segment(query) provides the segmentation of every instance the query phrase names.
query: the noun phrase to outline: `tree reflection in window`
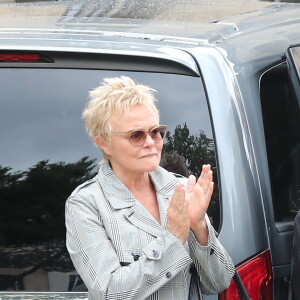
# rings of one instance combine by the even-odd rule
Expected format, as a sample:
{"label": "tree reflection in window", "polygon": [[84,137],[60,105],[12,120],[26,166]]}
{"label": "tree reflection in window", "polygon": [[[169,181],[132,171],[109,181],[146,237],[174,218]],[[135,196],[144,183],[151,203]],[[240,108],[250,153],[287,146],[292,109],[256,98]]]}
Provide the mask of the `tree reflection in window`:
{"label": "tree reflection in window", "polygon": [[[96,160],[85,157],[74,163],[67,163],[63,162],[51,163],[47,160],[41,161],[32,167],[27,171],[12,172],[11,168],[7,167],[0,167],[0,268],[15,269],[20,269],[20,270],[15,279],[19,281],[18,288],[23,289],[23,283],[22,278],[38,270],[66,272],[75,270],[74,269],[65,246],[65,225],[64,208],[66,199],[77,186],[95,175]],[[1,290],[5,290],[13,287],[5,286],[5,276],[1,280]]]}
{"label": "tree reflection in window", "polygon": [[186,124],[176,126],[173,136],[168,130],[166,137],[166,141],[163,150],[162,158],[167,153],[171,154],[177,152],[184,161],[188,170],[188,173],[196,176],[200,176],[202,165],[205,164],[210,164],[214,173],[214,192],[208,209],[208,213],[215,229],[218,231],[219,227],[219,194],[217,173],[216,164],[215,151],[213,139],[207,137],[204,131],[200,130],[198,135],[191,135],[190,132]]}

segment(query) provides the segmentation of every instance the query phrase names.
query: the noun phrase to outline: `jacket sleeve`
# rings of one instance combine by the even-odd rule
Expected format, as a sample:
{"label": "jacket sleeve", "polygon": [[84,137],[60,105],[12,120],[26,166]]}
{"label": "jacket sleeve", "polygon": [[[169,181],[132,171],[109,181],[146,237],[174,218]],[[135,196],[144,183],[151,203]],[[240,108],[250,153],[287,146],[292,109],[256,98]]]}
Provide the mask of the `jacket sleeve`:
{"label": "jacket sleeve", "polygon": [[197,241],[192,231],[190,231],[189,238],[189,246],[192,258],[197,270],[200,279],[202,291],[205,294],[210,295],[208,294],[220,293],[228,287],[235,272],[235,268],[230,257],[216,236],[215,230],[211,224],[209,219],[206,214],[206,221],[208,228],[209,233],[208,242],[208,246],[201,246]]}
{"label": "jacket sleeve", "polygon": [[142,250],[142,254],[138,260],[132,262],[127,266],[121,266],[119,259],[115,250],[107,235],[93,197],[84,197],[75,194],[70,196],[66,203],[66,223],[67,235],[66,239],[67,247],[74,265],[77,271],[82,278],[93,298],[98,299],[144,299],[163,286],[188,265],[193,263],[185,247],[181,244],[179,240],[168,231],[164,231],[161,236],[152,241]]}

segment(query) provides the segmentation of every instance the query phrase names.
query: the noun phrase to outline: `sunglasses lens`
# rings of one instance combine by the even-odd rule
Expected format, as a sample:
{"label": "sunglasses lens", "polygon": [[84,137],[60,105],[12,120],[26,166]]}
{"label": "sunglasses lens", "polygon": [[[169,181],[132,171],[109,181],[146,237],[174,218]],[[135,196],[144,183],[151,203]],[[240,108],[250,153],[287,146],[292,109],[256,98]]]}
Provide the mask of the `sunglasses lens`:
{"label": "sunglasses lens", "polygon": [[152,128],[151,134],[151,138],[156,142],[162,141],[164,137],[166,132],[166,128],[164,127],[157,127],[153,129]]}
{"label": "sunglasses lens", "polygon": [[[129,136],[129,140],[132,145],[139,146],[143,144],[145,142],[147,133],[141,130],[135,130],[137,131],[132,131]],[[166,132],[166,127],[164,126],[158,126],[160,127],[153,128],[149,133],[151,137],[154,142],[160,142],[164,139]]]}
{"label": "sunglasses lens", "polygon": [[131,144],[135,145],[139,145],[143,144],[146,138],[144,137],[146,137],[146,133],[142,131],[138,130],[136,131],[134,131],[130,133],[129,139]]}

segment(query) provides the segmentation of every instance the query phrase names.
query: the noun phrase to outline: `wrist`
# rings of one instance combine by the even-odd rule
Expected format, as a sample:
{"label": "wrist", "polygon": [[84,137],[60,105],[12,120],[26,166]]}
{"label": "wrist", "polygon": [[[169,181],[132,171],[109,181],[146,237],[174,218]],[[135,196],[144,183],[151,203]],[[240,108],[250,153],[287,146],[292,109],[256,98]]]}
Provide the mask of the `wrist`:
{"label": "wrist", "polygon": [[207,224],[205,218],[204,218],[200,220],[199,219],[197,223],[193,225],[191,223],[191,227],[190,228],[194,234],[198,243],[203,246],[206,246],[208,242],[208,229]]}
{"label": "wrist", "polygon": [[191,223],[190,228],[193,232],[196,231],[196,232],[201,231],[207,229],[207,226],[206,221],[204,216],[202,219],[198,220],[194,223]]}

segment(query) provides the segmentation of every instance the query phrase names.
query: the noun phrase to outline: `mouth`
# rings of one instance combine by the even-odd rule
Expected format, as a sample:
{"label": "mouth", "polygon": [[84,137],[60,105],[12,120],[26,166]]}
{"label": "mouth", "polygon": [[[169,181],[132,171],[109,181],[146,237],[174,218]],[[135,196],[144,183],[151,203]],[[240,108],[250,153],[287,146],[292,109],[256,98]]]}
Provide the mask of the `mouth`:
{"label": "mouth", "polygon": [[156,153],[149,153],[145,155],[140,158],[147,158],[156,157],[159,155]]}

